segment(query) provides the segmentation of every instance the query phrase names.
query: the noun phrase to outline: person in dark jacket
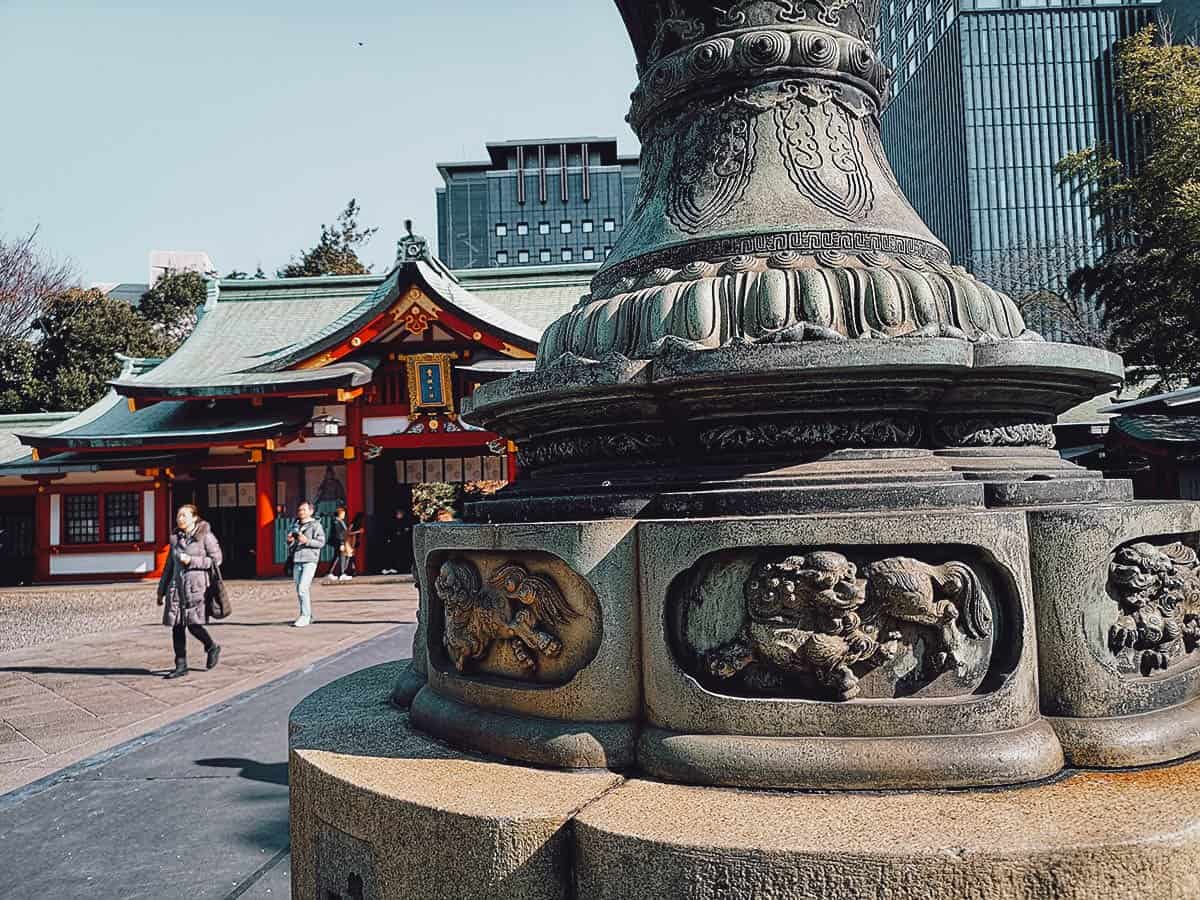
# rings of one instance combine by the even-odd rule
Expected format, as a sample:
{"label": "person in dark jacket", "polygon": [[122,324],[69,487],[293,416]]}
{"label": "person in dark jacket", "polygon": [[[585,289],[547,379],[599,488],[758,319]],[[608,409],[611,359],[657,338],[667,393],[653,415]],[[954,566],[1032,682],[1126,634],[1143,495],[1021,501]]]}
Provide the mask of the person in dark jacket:
{"label": "person in dark jacket", "polygon": [[178,678],[188,674],[186,636],[189,632],[202,643],[206,652],[206,665],[209,670],[218,664],[221,647],[216,644],[204,626],[208,621],[207,594],[213,569],[222,563],[222,551],[207,522],[200,519],[196,506],[187,504],[179,508],[176,519],[177,528],[170,538],[170,551],[158,585],[158,603],[164,606],[163,624],[172,628],[175,668],[165,677]]}
{"label": "person in dark jacket", "polygon": [[330,582],[347,581],[352,580],[349,571],[352,560],[352,551],[349,545],[349,537],[350,529],[347,523],[347,510],[340,505],[335,511],[328,537],[329,542],[334,549],[335,555],[334,563],[325,579]]}
{"label": "person in dark jacket", "polygon": [[346,543],[349,562],[343,581],[349,580],[358,573],[358,554],[365,542],[365,516],[364,512],[359,512],[354,518],[347,533]]}
{"label": "person in dark jacket", "polygon": [[381,570],[381,574],[386,575],[412,571],[412,524],[409,516],[404,509],[398,508],[394,512],[391,531],[384,539],[384,555],[387,560],[387,567]]}

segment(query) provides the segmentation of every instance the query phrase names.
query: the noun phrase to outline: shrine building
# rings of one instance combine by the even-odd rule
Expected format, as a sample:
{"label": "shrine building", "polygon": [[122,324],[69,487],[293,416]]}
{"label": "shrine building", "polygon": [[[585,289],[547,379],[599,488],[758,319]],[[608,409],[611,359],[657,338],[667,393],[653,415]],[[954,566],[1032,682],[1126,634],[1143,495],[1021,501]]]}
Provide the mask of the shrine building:
{"label": "shrine building", "polygon": [[0,551],[7,580],[44,582],[149,579],[160,574],[176,506],[195,502],[222,542],[228,578],[282,575],[287,531],[299,501],[309,499],[326,525],[338,505],[346,506],[351,519],[363,513],[367,539],[358,560],[360,571],[410,567],[414,487],[440,482],[491,490],[516,476],[516,449],[498,435],[473,428],[458,418],[462,400],[482,383],[532,366],[542,329],[584,294],[588,271],[523,270],[512,279],[478,278],[479,291],[470,290],[430,253],[424,240],[411,236],[401,241],[396,266],[386,275],[211,282],[194,331],[167,359],[127,359],[105,398],[78,414],[2,417],[0,433]]}

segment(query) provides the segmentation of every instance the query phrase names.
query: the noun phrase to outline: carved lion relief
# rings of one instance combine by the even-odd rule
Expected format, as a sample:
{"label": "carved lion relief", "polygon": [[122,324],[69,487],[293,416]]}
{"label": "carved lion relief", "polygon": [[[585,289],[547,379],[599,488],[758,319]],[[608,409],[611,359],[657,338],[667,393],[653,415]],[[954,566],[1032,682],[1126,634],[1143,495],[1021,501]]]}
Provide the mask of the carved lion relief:
{"label": "carved lion relief", "polygon": [[[990,665],[994,626],[989,589],[973,565],[959,561],[933,564],[903,555],[854,561],[836,550],[813,550],[730,558],[719,554],[700,567],[687,590],[679,626],[700,680],[719,690],[844,702],[859,697],[898,697],[924,693],[930,696],[968,693],[980,684]],[[729,610],[736,604],[742,619],[733,636],[716,642],[720,630],[728,632]]]}
{"label": "carved lion relief", "polygon": [[1118,604],[1121,614],[1109,630],[1108,643],[1122,671],[1137,672],[1147,676],[1166,668],[1200,648],[1200,561],[1195,550],[1179,541],[1160,545],[1147,542],[1137,542],[1116,550],[1109,568],[1108,593]]}
{"label": "carved lion relief", "polygon": [[456,671],[469,675],[493,675],[543,683],[561,683],[593,658],[599,641],[599,611],[595,596],[586,583],[561,562],[545,554],[530,554],[531,558],[515,559],[496,554],[474,553],[448,556],[438,564],[431,579],[442,622],[440,649]]}

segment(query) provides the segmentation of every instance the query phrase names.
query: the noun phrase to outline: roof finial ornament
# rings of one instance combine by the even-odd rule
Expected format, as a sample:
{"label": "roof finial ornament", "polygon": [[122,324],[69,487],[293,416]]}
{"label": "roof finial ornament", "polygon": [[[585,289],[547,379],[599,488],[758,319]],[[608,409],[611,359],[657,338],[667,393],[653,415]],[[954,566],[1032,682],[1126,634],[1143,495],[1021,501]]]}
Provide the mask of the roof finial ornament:
{"label": "roof finial ornament", "polygon": [[419,261],[432,262],[432,257],[428,242],[425,238],[414,233],[412,219],[406,219],[404,223],[407,234],[397,242],[397,248],[396,265],[398,266]]}

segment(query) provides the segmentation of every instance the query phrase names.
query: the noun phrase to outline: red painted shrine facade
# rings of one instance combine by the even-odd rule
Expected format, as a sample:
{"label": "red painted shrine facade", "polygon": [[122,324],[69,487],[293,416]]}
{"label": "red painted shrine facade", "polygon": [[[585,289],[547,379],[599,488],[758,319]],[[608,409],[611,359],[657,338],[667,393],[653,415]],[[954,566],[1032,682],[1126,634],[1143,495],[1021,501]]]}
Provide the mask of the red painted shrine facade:
{"label": "red painted shrine facade", "polygon": [[41,582],[153,578],[161,571],[175,506],[194,501],[223,542],[227,577],[282,575],[286,529],[300,500],[308,499],[325,518],[339,505],[364,518],[366,541],[358,560],[360,570],[405,569],[410,565],[413,490],[430,481],[469,484],[504,482],[515,477],[515,448],[494,434],[474,429],[458,417],[462,399],[485,381],[532,365],[540,330],[469,293],[417,241],[401,242],[401,262],[388,275],[213,283],[195,331],[174,355],[164,360],[127,360],[109,395],[88,410],[45,427],[16,429],[22,447],[5,457],[0,446],[0,527],[7,528],[10,564]]}

